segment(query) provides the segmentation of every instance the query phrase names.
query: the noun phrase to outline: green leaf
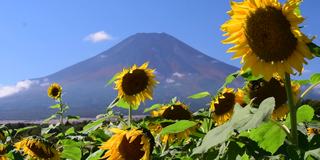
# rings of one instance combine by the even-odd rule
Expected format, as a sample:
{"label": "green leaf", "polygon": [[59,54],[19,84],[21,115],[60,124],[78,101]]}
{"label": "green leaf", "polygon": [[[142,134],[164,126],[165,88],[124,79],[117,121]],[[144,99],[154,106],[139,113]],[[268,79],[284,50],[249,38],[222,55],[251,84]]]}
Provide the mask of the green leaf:
{"label": "green leaf", "polygon": [[241,158],[241,160],[250,160],[250,157],[245,153],[244,153]]}
{"label": "green leaf", "polygon": [[107,86],[113,83],[117,78],[117,76],[121,73],[117,73],[107,82]]}
{"label": "green leaf", "polygon": [[[119,99],[119,100],[116,105],[118,107],[126,109],[129,109],[130,106],[131,105],[122,99]],[[133,110],[137,110],[139,107],[139,105],[135,106],[131,106]]]}
{"label": "green leaf", "polygon": [[234,113],[230,120],[224,124],[213,129],[208,132],[205,136],[203,140],[201,145],[193,150],[193,154],[198,154],[207,152],[209,149],[219,144],[223,143],[228,139],[231,137],[235,130],[241,131],[246,130],[257,127],[257,126],[270,116],[275,105],[275,101],[273,97],[264,100],[261,104],[258,110],[252,110],[252,107],[249,105],[243,108],[238,104],[235,105],[234,109]]}
{"label": "green leaf", "polygon": [[82,156],[81,150],[80,147],[81,146],[79,142],[74,141],[70,139],[64,139],[66,140],[62,140],[63,150],[62,154],[61,155],[62,159],[63,158],[74,160],[80,160]]}
{"label": "green leaf", "polygon": [[151,106],[152,107],[146,108],[144,109],[144,113],[157,109],[161,107],[163,105],[161,104],[155,104]]}
{"label": "green leaf", "polygon": [[55,109],[60,108],[60,103],[50,106],[51,109]]}
{"label": "green leaf", "polygon": [[80,118],[80,116],[76,116],[68,115],[67,118],[69,120],[79,120]]}
{"label": "green leaf", "polygon": [[300,85],[306,85],[310,83],[310,80],[295,80],[294,82],[299,84]]}
{"label": "green leaf", "polygon": [[310,50],[315,56],[320,57],[320,47],[316,45],[317,44],[310,42],[312,43],[308,43],[307,46],[308,46]]}
{"label": "green leaf", "polygon": [[241,73],[241,76],[247,81],[252,81],[257,80],[261,78],[263,78],[263,76],[262,75],[256,76],[253,75],[251,69],[247,69],[245,72]]}
{"label": "green leaf", "polygon": [[236,71],[236,72],[229,74],[226,78],[224,83],[220,89],[218,90],[220,91],[224,88],[229,84],[230,84],[237,78],[240,73],[240,71]]}
{"label": "green leaf", "polygon": [[[307,105],[302,105],[304,106],[299,107],[297,111],[297,123],[306,122],[311,122],[312,119],[314,115],[314,110],[311,106]],[[288,116],[288,117],[285,122],[285,125],[289,128],[291,128],[290,119],[290,112]]]}
{"label": "green leaf", "polygon": [[17,135],[22,132],[33,129],[39,127],[35,125],[31,126],[29,126],[22,128],[17,129],[16,131],[16,135]]}
{"label": "green leaf", "polygon": [[91,132],[90,132],[89,136],[96,141],[103,142],[107,140],[109,138],[110,138],[104,131],[103,129],[97,129],[95,130]]}
{"label": "green leaf", "polygon": [[48,123],[52,120],[56,118],[57,116],[58,115],[54,114],[52,115],[43,121],[44,123]]}
{"label": "green leaf", "polygon": [[68,135],[76,133],[75,132],[75,131],[74,127],[69,128],[68,130],[66,130],[65,134]]}
{"label": "green leaf", "polygon": [[318,148],[316,149],[307,151],[305,154],[304,159],[307,159],[309,156],[311,160],[311,157],[315,159],[320,159],[320,148]]}
{"label": "green leaf", "polygon": [[259,147],[260,147],[265,150],[272,153],[272,154],[276,152],[280,146],[284,143],[286,137],[286,133],[284,132],[282,128],[281,128],[276,124],[271,121],[264,123],[257,128],[253,129],[249,132],[249,138],[253,140],[258,143]]}
{"label": "green leaf", "polygon": [[201,99],[211,95],[209,92],[205,91],[206,92],[200,92],[192,95],[187,98],[196,99]]}
{"label": "green leaf", "polygon": [[164,127],[160,133],[162,135],[168,134],[179,133],[184,131],[189,128],[193,127],[198,124],[197,123],[193,121],[185,120],[180,120],[182,121],[178,121],[175,123],[165,127],[165,129]]}
{"label": "green leaf", "polygon": [[104,150],[97,150],[97,151],[93,153],[89,156],[88,156],[86,160],[99,160],[103,154],[104,152]]}
{"label": "green leaf", "polygon": [[83,127],[82,133],[88,133],[98,128],[102,125],[105,120],[106,119],[103,118],[99,119],[90,123]]}
{"label": "green leaf", "polygon": [[320,73],[317,73],[313,74],[310,78],[310,80],[311,84],[315,84],[319,82],[320,82]]}

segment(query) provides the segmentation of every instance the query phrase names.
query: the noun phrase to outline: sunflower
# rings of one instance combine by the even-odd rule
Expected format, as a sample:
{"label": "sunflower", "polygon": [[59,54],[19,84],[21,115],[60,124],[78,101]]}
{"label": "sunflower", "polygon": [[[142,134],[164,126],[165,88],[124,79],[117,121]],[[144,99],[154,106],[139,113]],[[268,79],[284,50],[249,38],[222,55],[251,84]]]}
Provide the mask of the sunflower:
{"label": "sunflower", "polygon": [[[285,118],[286,114],[290,111],[289,110],[287,103],[287,96],[283,80],[282,81],[278,75],[277,77],[273,77],[270,81],[267,81],[263,79],[262,78],[257,80],[251,81],[246,85],[246,90],[248,94],[250,99],[253,99],[252,102],[253,107],[259,107],[260,103],[265,99],[269,97],[274,97],[275,99],[275,107],[272,116],[273,119],[278,120]],[[292,88],[293,94],[295,101],[298,99],[298,95],[300,90],[300,86],[296,83],[292,83]]]}
{"label": "sunflower", "polygon": [[234,92],[234,89],[230,88],[224,88],[222,92],[214,99],[211,102],[210,107],[212,114],[212,116],[214,120],[216,125],[220,125],[224,123],[230,119],[233,113],[233,109],[236,103],[239,103],[242,107],[244,104],[244,92],[241,90],[240,89],[236,92]]}
{"label": "sunflower", "polygon": [[[162,106],[156,111],[152,111],[151,113],[152,117],[160,117],[164,119],[171,120],[188,120],[192,119],[192,113],[191,113],[186,105],[180,102],[175,102],[177,103]],[[181,141],[189,138],[191,134],[195,131],[196,127],[191,127],[182,132],[178,133],[172,134],[161,135],[160,138],[163,143],[171,143],[175,141]],[[148,127],[150,128],[154,135],[159,134],[162,130],[163,128],[174,123],[175,122],[163,122],[159,124],[154,124],[150,123]]]}
{"label": "sunflower", "polygon": [[311,135],[320,134],[320,128],[307,128],[307,135]]}
{"label": "sunflower", "polygon": [[6,155],[7,152],[6,145],[2,143],[0,143],[0,160],[7,160],[8,159]]}
{"label": "sunflower", "polygon": [[102,144],[99,148],[103,150],[108,150],[101,159],[114,160],[150,160],[151,155],[154,145],[154,140],[151,134],[148,130],[144,129],[137,129],[123,130],[115,128],[114,128],[110,130],[115,134],[106,142]]}
{"label": "sunflower", "polygon": [[137,65],[133,65],[131,68],[125,69],[116,76],[115,87],[116,90],[118,90],[118,98],[122,98],[125,101],[132,105],[136,106],[148,99],[152,100],[153,93],[153,89],[157,83],[156,79],[155,81],[154,69],[149,69],[148,66],[148,62],[145,63],[139,67]]}
{"label": "sunflower", "polygon": [[227,44],[236,44],[226,52],[235,52],[233,58],[242,58],[241,63],[244,63],[242,70],[246,70],[247,68],[251,68],[255,76],[262,74],[267,81],[271,79],[274,73],[278,73],[282,77],[284,77],[285,73],[293,73],[292,67],[293,68],[301,73],[303,69],[303,64],[306,64],[305,58],[312,59],[313,55],[308,48],[306,43],[312,42],[300,31],[299,24],[303,22],[304,18],[296,13],[295,11],[298,7],[301,0],[289,0],[284,4],[279,3],[278,0],[245,0],[242,2],[231,2],[231,11],[228,12],[231,18],[221,26],[222,31],[227,32],[223,35],[229,37],[221,42]]}
{"label": "sunflower", "polygon": [[48,95],[49,97],[54,99],[56,100],[60,98],[62,93],[62,87],[57,83],[53,83],[53,85],[52,83],[48,89]]}
{"label": "sunflower", "polygon": [[18,141],[15,145],[15,148],[18,150],[22,149],[24,154],[34,159],[42,159],[59,160],[59,154],[57,150],[48,142],[42,138],[33,136],[34,137],[29,137],[25,138],[19,142]]}

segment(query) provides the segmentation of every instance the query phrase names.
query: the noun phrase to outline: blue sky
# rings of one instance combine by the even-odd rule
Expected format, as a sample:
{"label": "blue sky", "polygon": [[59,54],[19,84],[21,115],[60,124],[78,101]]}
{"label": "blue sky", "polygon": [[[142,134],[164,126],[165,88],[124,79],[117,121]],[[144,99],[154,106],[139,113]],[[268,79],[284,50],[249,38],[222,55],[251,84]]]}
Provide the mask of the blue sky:
{"label": "blue sky", "polygon": [[[221,44],[222,37],[222,33],[219,28],[228,18],[225,12],[230,9],[229,0],[139,0],[132,1],[130,0],[98,0],[92,1],[84,0],[70,1],[60,0],[48,1],[36,0],[22,1],[6,0],[0,2],[0,45],[0,85],[11,85],[21,80],[40,77],[53,73],[59,70],[95,55],[111,47],[125,38],[138,32],[165,32],[170,34],[199,50],[217,59],[236,66],[240,67],[239,60],[230,60],[231,54],[226,54],[225,51],[229,46]],[[316,0],[306,0],[301,7],[302,13],[306,18],[303,30],[308,35],[320,35],[320,16],[318,6],[320,6],[320,1]],[[311,61],[309,66],[306,69],[306,75],[316,72],[320,72],[320,60],[316,59]],[[100,31],[100,34],[92,35],[91,40],[89,35]],[[315,42],[320,45],[320,36]]]}

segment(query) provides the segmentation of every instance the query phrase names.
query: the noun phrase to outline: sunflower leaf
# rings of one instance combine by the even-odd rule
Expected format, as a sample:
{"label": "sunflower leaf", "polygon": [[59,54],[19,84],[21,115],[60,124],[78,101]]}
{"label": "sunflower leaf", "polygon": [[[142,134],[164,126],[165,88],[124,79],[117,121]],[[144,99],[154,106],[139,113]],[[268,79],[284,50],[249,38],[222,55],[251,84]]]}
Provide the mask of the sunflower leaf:
{"label": "sunflower leaf", "polygon": [[308,159],[306,160],[312,159],[310,160],[316,159],[320,159],[320,148],[318,148],[316,149],[307,151],[305,154],[304,159]]}
{"label": "sunflower leaf", "polygon": [[99,119],[90,123],[83,127],[82,133],[88,133],[100,127],[105,120],[106,119],[102,118],[100,119]]}
{"label": "sunflower leaf", "polygon": [[249,138],[258,143],[259,146],[263,149],[273,154],[274,153],[278,150],[278,149],[284,142],[286,137],[286,133],[284,132],[282,128],[281,128],[276,124],[271,121],[269,121],[269,122],[261,124],[258,128],[252,129],[249,133]]}
{"label": "sunflower leaf", "polygon": [[315,56],[320,57],[320,47],[314,43],[310,42],[312,43],[308,43],[307,46],[308,46],[310,50]]}
{"label": "sunflower leaf", "polygon": [[89,156],[88,156],[86,160],[96,160],[100,159],[104,152],[104,150],[97,150],[97,151],[93,153]]}
{"label": "sunflower leaf", "polygon": [[192,95],[187,98],[196,99],[201,99],[211,95],[209,92],[205,91],[206,92],[200,92]]}
{"label": "sunflower leaf", "polygon": [[236,72],[229,74],[226,78],[224,83],[220,89],[219,88],[219,92],[229,84],[230,84],[239,76],[240,72],[241,71],[236,71]]}
{"label": "sunflower leaf", "polygon": [[60,108],[60,103],[50,106],[51,109],[55,109]]}
{"label": "sunflower leaf", "polygon": [[313,74],[310,78],[310,80],[311,84],[315,84],[319,82],[320,82],[320,73],[317,73]]}
{"label": "sunflower leaf", "polygon": [[184,131],[190,128],[195,126],[196,124],[197,126],[197,123],[193,121],[185,120],[180,120],[182,121],[178,121],[175,123],[165,127],[165,129],[164,127],[160,133],[162,135],[175,133],[179,133]]}
{"label": "sunflower leaf", "polygon": [[108,81],[106,86],[107,86],[113,83],[117,78],[120,73],[115,73],[117,74],[113,74],[115,75]]}
{"label": "sunflower leaf", "polygon": [[292,82],[298,83],[300,85],[306,85],[310,83],[310,80],[306,79],[308,80],[295,80]]}
{"label": "sunflower leaf", "polygon": [[262,102],[257,110],[252,110],[252,107],[249,105],[243,108],[238,104],[235,105],[233,115],[229,121],[222,125],[214,128],[207,133],[204,138],[201,145],[193,150],[193,154],[198,154],[207,152],[209,149],[219,144],[223,143],[227,140],[233,135],[234,131],[234,130],[241,131],[246,130],[257,127],[260,123],[264,122],[268,117],[270,117],[272,111],[275,105],[275,99],[272,97],[266,99]]}
{"label": "sunflower leaf", "polygon": [[161,107],[163,105],[161,104],[155,104],[151,106],[152,107],[146,108],[144,109],[144,113],[154,110]]}
{"label": "sunflower leaf", "polygon": [[78,142],[74,141],[70,139],[66,139],[61,141],[63,146],[63,152],[61,153],[61,157],[64,158],[72,160],[80,160],[82,156],[81,149],[80,150],[81,144]]}
{"label": "sunflower leaf", "polygon": [[[311,122],[312,118],[313,118],[315,110],[314,112],[314,110],[311,106],[307,105],[302,105],[304,106],[299,107],[297,111],[297,123],[306,122]],[[289,128],[291,128],[290,119],[290,113],[289,113],[288,117],[285,122],[285,125]]]}
{"label": "sunflower leaf", "polygon": [[[129,109],[130,106],[131,105],[122,99],[118,99],[120,100],[116,103],[116,106],[121,108],[128,109]],[[131,106],[133,110],[137,110],[139,107],[139,105],[135,105],[137,106]]]}

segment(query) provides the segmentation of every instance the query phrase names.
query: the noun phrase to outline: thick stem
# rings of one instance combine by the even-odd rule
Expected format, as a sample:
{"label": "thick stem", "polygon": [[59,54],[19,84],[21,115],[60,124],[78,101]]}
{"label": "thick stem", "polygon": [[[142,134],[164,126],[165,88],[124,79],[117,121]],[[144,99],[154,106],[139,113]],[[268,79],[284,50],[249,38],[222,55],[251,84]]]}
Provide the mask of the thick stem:
{"label": "thick stem", "polygon": [[128,126],[131,127],[132,117],[132,107],[130,104],[129,108],[128,117]]}
{"label": "thick stem", "polygon": [[297,122],[296,111],[297,109],[294,103],[292,91],[291,85],[290,74],[286,73],[285,76],[285,87],[288,101],[290,113],[290,117],[291,131],[291,141],[293,145],[297,147],[298,145],[298,139],[297,126]]}

